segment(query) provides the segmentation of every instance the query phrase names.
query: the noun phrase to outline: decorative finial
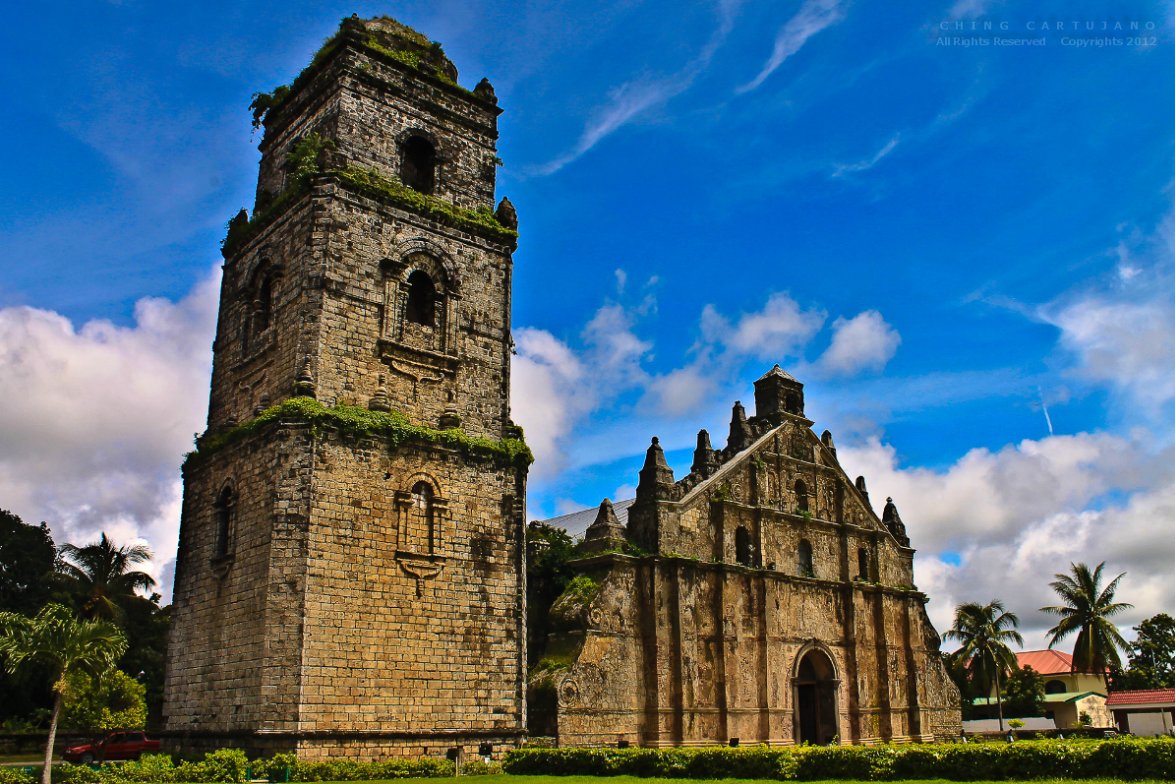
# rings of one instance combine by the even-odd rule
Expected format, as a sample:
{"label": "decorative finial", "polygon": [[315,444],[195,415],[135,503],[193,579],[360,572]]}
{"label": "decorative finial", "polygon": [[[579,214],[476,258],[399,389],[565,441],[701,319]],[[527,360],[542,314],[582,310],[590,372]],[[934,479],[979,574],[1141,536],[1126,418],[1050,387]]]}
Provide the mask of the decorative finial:
{"label": "decorative finial", "polygon": [[310,355],[306,355],[296,379],[294,386],[294,392],[295,396],[315,397],[316,389],[312,372]]}
{"label": "decorative finial", "polygon": [[584,539],[581,549],[589,553],[623,547],[626,541],[626,534],[624,526],[620,523],[610,500],[606,498],[601,502],[596,518],[585,532]]}
{"label": "decorative finial", "polygon": [[711,445],[710,438],[707,430],[701,428],[697,435],[697,442],[690,471],[706,477],[712,474],[718,463],[716,455]]}
{"label": "decorative finial", "polygon": [[369,401],[368,406],[369,410],[386,413],[390,411],[390,400],[386,388],[385,381],[385,377],[382,373],[378,378],[378,386],[376,392]]}
{"label": "decorative finial", "polygon": [[499,224],[508,229],[516,231],[518,228],[518,218],[516,210],[514,206],[507,197],[503,197],[499,203],[495,212],[495,217]]}
{"label": "decorative finial", "polygon": [[740,401],[735,401],[733,408],[727,445],[727,449],[733,452],[739,452],[751,445],[752,438],[752,432],[746,416],[745,410]]}
{"label": "decorative finial", "polygon": [[497,98],[493,87],[487,78],[483,77],[475,87],[473,91],[476,96],[492,103],[497,104]]}

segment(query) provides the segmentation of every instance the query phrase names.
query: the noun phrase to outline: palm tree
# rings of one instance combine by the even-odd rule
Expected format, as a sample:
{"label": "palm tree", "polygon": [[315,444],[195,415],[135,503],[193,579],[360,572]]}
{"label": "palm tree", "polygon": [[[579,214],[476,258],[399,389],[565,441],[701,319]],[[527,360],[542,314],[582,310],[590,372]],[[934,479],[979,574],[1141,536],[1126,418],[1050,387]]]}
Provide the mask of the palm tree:
{"label": "palm tree", "polygon": [[136,591],[149,589],[155,585],[154,579],[144,572],[131,570],[132,566],[149,561],[152,555],[148,548],[141,545],[116,547],[102,532],[99,542],[81,547],[66,543],[60,549],[63,558],[60,568],[61,578],[67,590],[76,600],[81,613],[86,618],[122,619],[127,604],[145,600]]}
{"label": "palm tree", "polygon": [[127,643],[121,632],[110,623],[96,620],[78,620],[68,608],[51,602],[31,618],[16,613],[0,612],[0,655],[8,672],[14,674],[37,663],[49,666],[55,677],[53,685],[54,699],[41,784],[50,784],[52,755],[58,721],[70,676],[80,673],[95,678],[107,672],[125,651]]}
{"label": "palm tree", "polygon": [[945,632],[944,638],[958,640],[961,644],[955,655],[959,661],[965,661],[972,680],[986,693],[990,693],[993,683],[996,693],[1000,732],[1004,730],[1000,677],[1018,668],[1016,657],[1008,643],[1014,643],[1023,647],[1023,639],[1017,631],[1018,617],[1005,609],[1000,600],[994,600],[988,604],[965,603],[957,607],[953,626]]}
{"label": "palm tree", "polygon": [[1043,607],[1041,611],[1060,616],[1058,623],[1048,631],[1050,649],[1076,631],[1077,636],[1073,651],[1072,671],[1104,674],[1108,667],[1120,668],[1122,663],[1117,649],[1125,649],[1128,645],[1109,617],[1134,606],[1127,603],[1114,603],[1114,596],[1123,573],[1114,578],[1104,589],[1100,587],[1105,562],[1101,562],[1092,572],[1085,563],[1071,563],[1071,574],[1055,574],[1056,580],[1049,584],[1065,604]]}

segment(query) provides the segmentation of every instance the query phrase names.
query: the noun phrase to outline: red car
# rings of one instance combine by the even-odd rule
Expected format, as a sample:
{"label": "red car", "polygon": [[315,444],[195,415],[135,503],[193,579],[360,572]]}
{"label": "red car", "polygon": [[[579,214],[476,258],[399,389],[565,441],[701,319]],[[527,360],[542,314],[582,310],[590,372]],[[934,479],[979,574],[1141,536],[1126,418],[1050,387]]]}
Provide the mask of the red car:
{"label": "red car", "polygon": [[112,732],[100,740],[67,748],[62,755],[66,761],[87,764],[112,760],[130,760],[137,759],[144,753],[152,753],[160,751],[160,740],[149,739],[142,731]]}

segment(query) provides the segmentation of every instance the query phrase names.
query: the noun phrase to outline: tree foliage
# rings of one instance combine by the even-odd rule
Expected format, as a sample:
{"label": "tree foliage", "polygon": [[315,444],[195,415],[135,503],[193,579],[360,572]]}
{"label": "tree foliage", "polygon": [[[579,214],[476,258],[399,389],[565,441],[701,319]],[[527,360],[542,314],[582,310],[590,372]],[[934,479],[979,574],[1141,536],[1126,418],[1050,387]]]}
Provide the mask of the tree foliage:
{"label": "tree foliage", "polygon": [[528,661],[532,667],[542,656],[550,630],[550,609],[555,600],[562,594],[574,573],[568,563],[575,555],[575,544],[566,531],[560,528],[536,521],[529,525],[527,531],[527,567]]}
{"label": "tree foliage", "polygon": [[1102,588],[1101,584],[1104,561],[1091,571],[1085,563],[1072,563],[1070,574],[1055,574],[1056,580],[1050,584],[1064,604],[1040,608],[1044,612],[1059,616],[1059,622],[1048,632],[1050,649],[1071,635],[1076,634],[1072,667],[1074,672],[1104,673],[1110,667],[1121,668],[1118,650],[1128,648],[1127,644],[1110,618],[1133,605],[1114,602],[1114,595],[1125,573],[1119,575]]}
{"label": "tree foliage", "polygon": [[57,551],[48,526],[43,522],[39,526],[26,524],[16,515],[0,508],[0,611],[32,614],[50,599],[50,577],[54,570],[57,557]]}
{"label": "tree foliage", "polygon": [[1114,685],[1116,689],[1146,689],[1175,688],[1175,619],[1163,612],[1144,620],[1135,628],[1136,640],[1129,644],[1129,664],[1125,671],[1119,669],[1114,672]]}
{"label": "tree foliage", "polygon": [[1014,614],[1006,611],[1001,601],[994,600],[988,604],[968,603],[957,606],[953,626],[945,632],[944,639],[960,641],[960,647],[955,654],[957,661],[965,662],[972,682],[984,693],[989,694],[994,686],[1000,718],[1000,729],[1003,730],[1003,715],[1001,685],[1008,673],[1018,668],[1017,659],[1008,644],[1023,645],[1023,639],[1016,629],[1019,618]]}
{"label": "tree foliage", "polygon": [[109,671],[126,650],[126,640],[116,626],[101,620],[78,620],[70,609],[60,604],[49,603],[32,618],[14,613],[0,613],[0,655],[8,672],[15,673],[41,665],[47,667],[52,677],[54,698],[42,776],[42,784],[50,784],[52,752],[58,723],[70,679],[76,676],[100,677]]}
{"label": "tree foliage", "polygon": [[[51,598],[52,578],[57,558],[57,549],[47,525],[26,524],[14,513],[0,509],[0,611],[32,615]],[[51,700],[51,692],[45,684],[47,673],[28,673],[27,677],[19,678],[0,669],[0,722],[19,726],[34,719]]]}
{"label": "tree foliage", "polygon": [[138,593],[155,586],[154,578],[131,567],[150,561],[151,553],[147,547],[140,545],[115,546],[103,531],[98,542],[80,547],[68,543],[61,547],[62,560],[59,571],[63,585],[76,604],[83,617],[91,619],[124,620],[128,606],[150,600]]}
{"label": "tree foliage", "polygon": [[60,721],[61,726],[66,729],[81,731],[106,731],[143,729],[146,723],[147,711],[145,695],[147,690],[142,683],[118,669],[112,669],[96,680],[82,673],[74,673],[68,678],[67,691]]}
{"label": "tree foliage", "polygon": [[1006,715],[1012,717],[1036,717],[1044,715],[1043,699],[1045,694],[1045,679],[1031,667],[1024,667],[1014,671],[1009,677],[1004,690],[1004,707]]}

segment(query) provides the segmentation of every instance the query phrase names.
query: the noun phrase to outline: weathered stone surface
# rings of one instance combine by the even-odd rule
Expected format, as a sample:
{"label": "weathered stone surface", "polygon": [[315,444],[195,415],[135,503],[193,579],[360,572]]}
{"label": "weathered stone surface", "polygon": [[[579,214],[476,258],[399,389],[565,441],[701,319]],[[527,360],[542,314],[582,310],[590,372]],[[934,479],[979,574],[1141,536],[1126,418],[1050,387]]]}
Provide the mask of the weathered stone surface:
{"label": "weathered stone surface", "polygon": [[[475,754],[480,743],[517,744],[525,726],[524,469],[420,439],[403,443],[278,420],[187,463],[164,716],[169,744],[192,749],[227,743],[258,751],[295,750],[308,757],[442,754],[455,745]],[[391,206],[322,175],[277,206],[278,215],[225,258],[207,439],[298,393],[324,403],[403,412],[414,425],[460,427],[471,436],[494,439],[517,435],[509,419],[510,288],[513,241],[439,222],[408,206]],[[291,186],[285,158],[311,132],[329,141],[330,167],[372,166],[389,178],[402,175],[412,139],[424,139],[435,148],[435,169],[411,171],[435,199],[465,207],[494,207],[496,104],[360,44],[363,21],[348,20],[336,44],[267,120],[258,194],[269,200]]]}
{"label": "weathered stone surface", "polygon": [[[701,436],[692,474],[672,484],[657,443],[650,447],[635,504],[628,511],[628,537],[649,555],[595,554],[576,563],[599,587],[577,627],[556,636],[551,648],[574,653],[570,669],[553,679],[560,745],[629,743],[651,746],[739,742],[798,743],[914,741],[957,736],[960,726],[959,695],[939,660],[939,639],[924,610],[926,597],[914,587],[909,542],[885,526],[837,462],[830,435],[817,439],[804,417],[801,385],[777,368],[757,382],[756,400],[768,410],[748,420],[736,403],[728,448],[715,452]],[[535,716],[536,725],[550,726],[549,717]]]}

